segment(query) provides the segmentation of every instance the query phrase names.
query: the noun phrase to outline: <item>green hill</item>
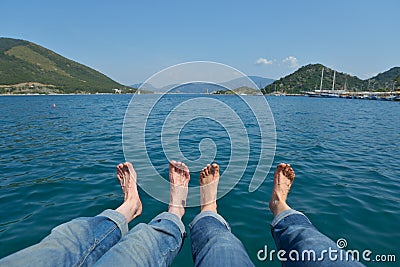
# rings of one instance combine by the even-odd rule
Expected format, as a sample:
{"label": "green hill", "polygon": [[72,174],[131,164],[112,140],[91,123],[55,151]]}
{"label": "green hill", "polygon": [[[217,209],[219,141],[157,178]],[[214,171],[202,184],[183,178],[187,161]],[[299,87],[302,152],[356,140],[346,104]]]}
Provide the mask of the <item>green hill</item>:
{"label": "green hill", "polygon": [[[269,94],[275,92],[275,91],[290,94],[297,94],[315,90],[320,88],[322,68],[324,71],[324,76],[322,82],[322,90],[328,90],[332,89],[333,82],[334,70],[320,64],[309,64],[298,69],[298,70],[291,74],[278,80],[262,89],[263,94]],[[336,71],[335,86],[335,90],[362,91],[390,91],[394,85],[398,88],[400,84],[400,67],[395,67],[374,77],[364,80],[358,78],[358,77]],[[392,83],[397,79],[397,85]]]}
{"label": "green hill", "polygon": [[[324,77],[322,83],[322,90],[328,90],[332,89],[334,70],[320,64],[309,64],[298,69],[298,70],[291,74],[278,80],[262,89],[263,94],[267,94],[275,92],[275,90],[284,93],[293,94],[297,94],[315,90],[320,88],[322,67],[324,70]],[[335,90],[358,90],[365,89],[367,83],[357,77],[336,71],[335,86]]]}
{"label": "green hill", "polygon": [[125,90],[129,89],[97,71],[78,63],[61,56],[50,50],[30,42],[22,40],[7,38],[0,38],[0,93],[78,93],[113,92],[114,88]]}
{"label": "green hill", "polygon": [[246,95],[261,95],[261,94],[260,90],[257,90],[253,88],[245,87],[239,87],[239,88],[232,90],[219,90],[213,93],[216,94],[222,94],[229,95],[233,94]]}
{"label": "green hill", "polygon": [[369,79],[369,83],[370,83],[369,87],[371,87],[375,90],[383,91],[387,91],[388,89],[393,88],[396,84],[393,83],[397,81],[397,85],[400,85],[400,67],[394,67]]}

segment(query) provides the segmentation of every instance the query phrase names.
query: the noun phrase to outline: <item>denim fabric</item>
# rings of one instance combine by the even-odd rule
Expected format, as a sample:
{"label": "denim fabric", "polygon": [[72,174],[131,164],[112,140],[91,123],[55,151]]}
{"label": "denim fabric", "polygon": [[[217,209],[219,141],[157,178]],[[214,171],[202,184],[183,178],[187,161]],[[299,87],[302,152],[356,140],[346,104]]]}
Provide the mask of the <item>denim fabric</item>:
{"label": "denim fabric", "polygon": [[[341,262],[339,254],[345,255],[344,251],[339,249],[336,243],[329,238],[318,231],[304,214],[294,210],[286,210],[278,215],[271,223],[271,231],[278,250],[283,250],[286,252],[283,257],[288,261],[282,261],[282,266],[365,266],[356,261],[346,261],[346,257],[343,257]],[[295,251],[299,253],[299,261],[290,259],[289,255],[291,251]],[[304,258],[301,257],[302,253],[307,251],[312,251],[316,253],[315,261],[312,256],[308,259],[308,252],[306,253]],[[329,257],[328,251],[331,250],[329,249],[338,251],[335,255],[339,256],[337,260],[330,260],[335,258],[333,257]],[[296,259],[296,253],[292,253],[292,259]],[[327,252],[323,253],[324,249]]]}
{"label": "denim fabric", "polygon": [[94,264],[101,256],[118,242],[128,229],[125,217],[121,214],[112,210],[107,210],[95,217],[86,217],[78,218],[57,227],[52,230],[50,235],[45,238],[39,243],[15,253],[0,260],[0,266],[89,266]]}
{"label": "denim fabric", "polygon": [[[107,210],[97,216],[89,218],[83,217],[61,225],[53,229],[50,235],[37,244],[6,257],[0,260],[0,266],[89,266],[95,264],[99,266],[127,266],[170,266],[182,247],[185,235],[185,228],[182,222],[176,215],[166,212],[157,216],[148,224],[139,224],[126,234],[128,229],[124,216],[114,210]],[[319,232],[311,223],[305,215],[292,209],[283,212],[276,217],[271,224],[271,231],[278,249],[286,252],[287,261],[282,262],[282,266],[364,266],[360,263],[352,261],[332,261],[324,251],[330,248],[340,252],[335,242]],[[197,215],[189,226],[191,234],[192,252],[195,266],[254,266],[250,260],[241,242],[231,233],[229,225],[222,216],[214,212],[208,211]],[[309,251],[314,250],[318,258],[324,254],[323,260],[294,261],[287,256],[291,251],[296,251],[301,255],[303,251]]]}
{"label": "denim fabric", "polygon": [[182,222],[176,215],[166,212],[157,216],[148,224],[138,224],[116,245],[112,248],[97,262],[95,266],[170,266],[172,262],[179,252],[183,244],[183,240],[186,234],[184,226]]}
{"label": "denim fabric", "polygon": [[254,266],[249,257],[241,241],[232,234],[229,226],[222,216],[214,212],[206,211],[207,212],[202,212],[196,216],[189,226],[191,235],[192,254],[195,266]]}

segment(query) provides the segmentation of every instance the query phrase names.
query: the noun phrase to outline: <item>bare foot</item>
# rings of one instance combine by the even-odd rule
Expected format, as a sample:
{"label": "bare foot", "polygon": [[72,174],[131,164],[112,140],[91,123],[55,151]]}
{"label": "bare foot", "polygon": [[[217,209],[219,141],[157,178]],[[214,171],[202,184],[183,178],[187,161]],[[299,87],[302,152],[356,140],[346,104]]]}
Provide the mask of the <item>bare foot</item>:
{"label": "bare foot", "polygon": [[141,214],[142,210],[142,206],[137,189],[137,175],[131,163],[127,162],[123,164],[119,164],[117,167],[117,177],[122,189],[124,196],[124,201],[122,205],[115,210],[125,216],[127,223],[128,223]]}
{"label": "bare foot", "polygon": [[169,167],[170,189],[170,200],[168,212],[176,215],[180,218],[182,218],[185,212],[186,201],[188,193],[188,185],[190,178],[190,173],[188,167],[184,163],[173,161],[171,161]]}
{"label": "bare foot", "polygon": [[216,201],[218,184],[220,176],[219,170],[219,166],[214,163],[212,165],[208,164],[206,167],[201,170],[200,175],[200,196],[201,212],[206,211],[212,211],[217,212],[217,206]]}
{"label": "bare foot", "polygon": [[276,170],[274,174],[274,186],[272,191],[271,198],[269,203],[269,207],[272,213],[276,216],[280,213],[286,210],[290,209],[286,202],[290,189],[295,177],[295,173],[289,164],[282,163],[278,165]]}

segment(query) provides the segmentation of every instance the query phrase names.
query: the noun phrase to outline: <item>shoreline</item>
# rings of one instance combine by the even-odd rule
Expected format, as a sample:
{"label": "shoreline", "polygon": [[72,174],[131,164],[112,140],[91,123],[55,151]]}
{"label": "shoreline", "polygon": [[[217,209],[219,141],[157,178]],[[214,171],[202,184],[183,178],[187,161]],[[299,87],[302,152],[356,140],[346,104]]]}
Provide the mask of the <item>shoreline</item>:
{"label": "shoreline", "polygon": [[[400,92],[392,92],[391,97],[382,97],[389,92],[374,92],[363,92],[364,94],[363,96],[355,97],[351,98],[343,96],[333,97],[311,96],[308,94],[279,94],[275,93],[262,95],[264,94],[218,94],[196,93],[163,93],[157,92],[142,94],[145,95],[158,95],[162,94],[175,95],[200,95],[223,96],[232,96],[234,95],[248,97],[246,96],[250,96],[276,97],[297,97],[320,98],[326,98],[347,99],[370,100],[384,101],[391,102],[399,102]],[[117,94],[113,93],[70,93],[66,94],[60,93],[49,94],[31,93],[25,93],[23,94],[0,94],[0,97],[4,97],[33,96],[85,96],[108,95],[138,95],[135,93],[121,93]],[[374,95],[375,97],[370,98]]]}

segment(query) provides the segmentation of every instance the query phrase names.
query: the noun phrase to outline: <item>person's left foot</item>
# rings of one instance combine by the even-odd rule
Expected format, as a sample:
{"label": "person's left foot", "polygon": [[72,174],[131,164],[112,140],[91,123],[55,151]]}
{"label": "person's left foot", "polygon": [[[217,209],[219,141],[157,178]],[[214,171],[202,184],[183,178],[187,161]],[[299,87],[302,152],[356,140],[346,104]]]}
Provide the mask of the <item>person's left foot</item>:
{"label": "person's left foot", "polygon": [[168,212],[176,215],[180,218],[182,218],[185,212],[186,201],[188,193],[188,185],[190,178],[190,173],[188,167],[184,163],[173,161],[171,161],[169,165],[170,190],[170,200]]}
{"label": "person's left foot", "polygon": [[295,177],[294,171],[289,164],[282,163],[278,165],[274,174],[274,184],[269,204],[269,208],[275,217],[282,212],[290,209],[286,201],[291,187]]}
{"label": "person's left foot", "polygon": [[127,162],[123,164],[119,164],[117,167],[117,177],[122,189],[124,196],[124,201],[122,205],[115,210],[125,216],[127,223],[131,221],[142,213],[142,204],[138,193],[137,186],[137,175],[131,163]]}
{"label": "person's left foot", "polygon": [[217,212],[217,202],[216,204],[218,185],[220,176],[219,169],[219,165],[215,163],[211,165],[209,164],[201,170],[200,175],[200,196],[201,212],[210,211]]}

